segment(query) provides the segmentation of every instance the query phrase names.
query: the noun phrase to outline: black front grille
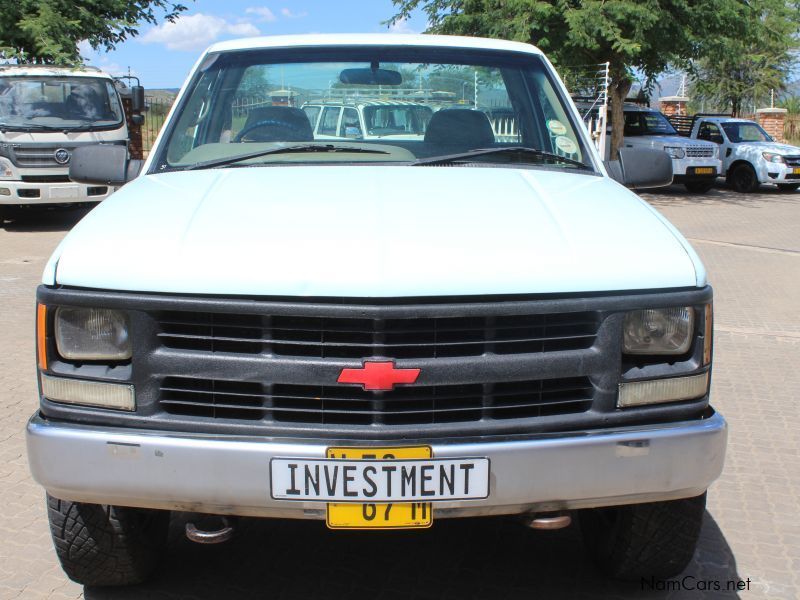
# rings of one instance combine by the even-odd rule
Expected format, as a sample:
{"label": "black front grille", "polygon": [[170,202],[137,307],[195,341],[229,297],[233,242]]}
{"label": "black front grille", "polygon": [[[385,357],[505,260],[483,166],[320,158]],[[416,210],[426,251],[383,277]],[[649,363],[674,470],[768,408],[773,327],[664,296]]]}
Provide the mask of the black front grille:
{"label": "black front grille", "polygon": [[331,317],[242,315],[188,312],[170,312],[159,314],[159,337],[163,345],[170,348],[209,352],[222,352],[322,358],[359,358],[375,356],[386,356],[394,358],[437,358],[466,356],[522,354],[583,349],[593,346],[599,324],[597,314],[592,312],[465,317],[405,318],[380,319]]}
{"label": "black front grille", "polygon": [[36,183],[70,183],[71,181],[68,175],[24,175],[20,177],[23,182]]}
{"label": "black front grille", "polygon": [[800,167],[800,155],[796,156],[784,156],[784,160],[787,165]]}
{"label": "black front grille", "polygon": [[259,421],[325,425],[414,425],[506,420],[578,413],[588,410],[592,403],[594,388],[587,377],[475,384],[399,387],[391,391],[379,392],[365,391],[356,386],[321,386],[286,384],[263,385],[257,382],[243,382],[168,376],[161,383],[160,404],[165,411],[171,414],[229,420]]}

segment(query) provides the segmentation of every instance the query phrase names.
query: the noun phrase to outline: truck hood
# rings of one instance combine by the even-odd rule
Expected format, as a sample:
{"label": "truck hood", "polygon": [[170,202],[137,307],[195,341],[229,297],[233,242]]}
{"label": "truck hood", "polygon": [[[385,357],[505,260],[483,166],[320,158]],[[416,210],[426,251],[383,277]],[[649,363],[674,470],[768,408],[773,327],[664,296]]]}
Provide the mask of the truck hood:
{"label": "truck hood", "polygon": [[800,155],[800,148],[786,144],[774,142],[741,142],[734,145],[738,152],[755,152],[759,153],[764,152],[770,152],[786,156],[793,156]]}
{"label": "truck hood", "polygon": [[705,286],[705,271],[689,245],[652,207],[607,177],[546,171],[499,168],[379,166],[274,166],[182,172],[143,176],[130,183],[91,212],[69,233],[50,260],[43,282],[87,288],[195,294],[375,297],[584,292]]}
{"label": "truck hood", "polygon": [[646,147],[661,148],[665,146],[679,147],[694,146],[717,146],[714,143],[702,140],[691,139],[686,137],[663,135],[645,135],[641,136],[631,136],[625,138],[625,143],[629,144],[633,144],[640,147]]}

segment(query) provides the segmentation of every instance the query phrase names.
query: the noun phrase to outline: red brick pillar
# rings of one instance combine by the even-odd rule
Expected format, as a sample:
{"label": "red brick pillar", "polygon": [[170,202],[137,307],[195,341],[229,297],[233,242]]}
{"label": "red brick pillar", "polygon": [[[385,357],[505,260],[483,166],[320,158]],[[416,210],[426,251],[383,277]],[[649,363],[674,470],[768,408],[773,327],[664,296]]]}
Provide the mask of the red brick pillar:
{"label": "red brick pillar", "polygon": [[784,142],[784,126],[786,118],[787,109],[779,108],[763,108],[756,111],[756,120],[771,137],[777,141]]}
{"label": "red brick pillar", "polygon": [[668,116],[674,116],[676,115],[683,116],[687,115],[687,106],[689,99],[688,97],[678,96],[668,96],[659,98],[661,112]]}
{"label": "red brick pillar", "polygon": [[125,113],[129,135],[129,148],[131,159],[144,159],[142,137],[142,126],[132,123],[131,118],[133,114],[132,107],[132,101],[130,95],[122,95],[123,108]]}

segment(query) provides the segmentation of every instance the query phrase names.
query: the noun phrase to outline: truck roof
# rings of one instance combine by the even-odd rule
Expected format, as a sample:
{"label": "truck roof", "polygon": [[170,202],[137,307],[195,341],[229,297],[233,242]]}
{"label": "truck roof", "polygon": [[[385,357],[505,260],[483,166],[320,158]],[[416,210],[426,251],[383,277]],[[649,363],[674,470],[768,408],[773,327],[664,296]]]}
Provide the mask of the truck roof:
{"label": "truck roof", "polygon": [[304,47],[347,46],[390,46],[394,47],[413,46],[434,46],[513,51],[541,55],[541,51],[534,46],[525,43],[494,39],[470,37],[420,34],[312,34],[304,35],[266,36],[232,40],[216,43],[208,48],[207,52],[219,52],[267,48]]}
{"label": "truck roof", "polygon": [[103,78],[112,79],[111,75],[102,71],[96,67],[85,65],[78,67],[63,67],[51,65],[28,65],[4,64],[0,66],[0,77],[5,76],[62,76]]}
{"label": "truck roof", "polygon": [[720,123],[738,122],[745,123],[753,123],[754,121],[750,119],[739,118],[726,116],[709,116],[697,115],[696,120],[711,121],[711,122]]}

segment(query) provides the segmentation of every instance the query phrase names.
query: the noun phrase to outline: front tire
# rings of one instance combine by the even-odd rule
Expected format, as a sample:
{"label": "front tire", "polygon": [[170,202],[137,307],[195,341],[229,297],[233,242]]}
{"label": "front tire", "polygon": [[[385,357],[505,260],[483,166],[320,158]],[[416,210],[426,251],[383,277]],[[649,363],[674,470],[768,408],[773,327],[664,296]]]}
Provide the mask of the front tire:
{"label": "front tire", "polygon": [[759,186],[759,182],[757,176],[753,167],[748,164],[739,164],[732,172],[729,178],[729,182],[736,191],[742,193],[750,193],[756,191]]}
{"label": "front tire", "polygon": [[580,521],[584,542],[593,558],[602,571],[612,577],[624,580],[638,580],[643,577],[665,579],[678,575],[687,567],[694,554],[699,536],[706,502],[706,494],[694,498],[607,508],[589,509],[580,512]]}
{"label": "front tire", "polygon": [[778,189],[782,192],[792,192],[797,191],[800,187],[800,183],[796,183],[792,184],[778,184]]}
{"label": "front tire", "polygon": [[687,190],[692,193],[704,194],[713,188],[715,182],[711,181],[696,181],[694,182],[688,182],[684,184]]}
{"label": "front tire", "polygon": [[120,586],[144,582],[156,568],[166,543],[170,512],[166,511],[139,509],[65,501],[47,495],[48,517],[55,550],[64,571],[70,579],[80,584],[90,586]]}

